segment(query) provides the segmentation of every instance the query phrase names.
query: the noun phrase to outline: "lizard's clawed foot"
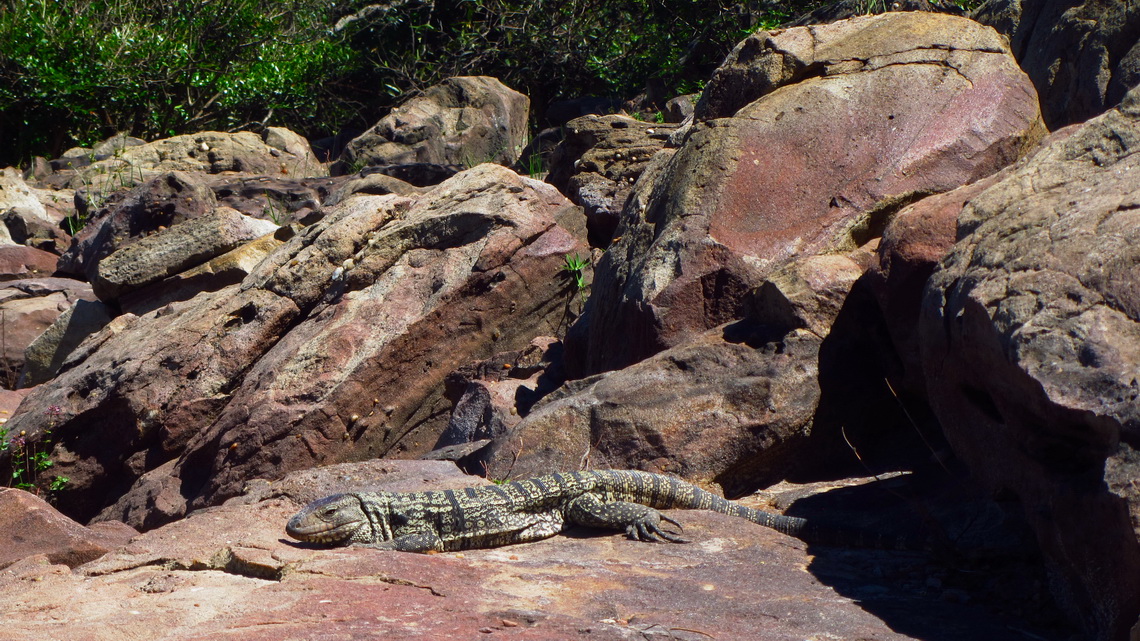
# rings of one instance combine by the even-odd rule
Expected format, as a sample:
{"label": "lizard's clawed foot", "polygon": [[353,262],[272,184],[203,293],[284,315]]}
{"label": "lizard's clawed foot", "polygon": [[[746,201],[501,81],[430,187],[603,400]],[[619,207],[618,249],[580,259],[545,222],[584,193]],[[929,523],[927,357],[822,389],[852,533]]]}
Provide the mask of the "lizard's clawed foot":
{"label": "lizard's clawed foot", "polygon": [[[690,541],[678,535],[683,529],[680,523],[668,517],[657,513],[657,519],[645,518],[627,526],[626,533],[630,539],[648,542],[658,542],[687,543]],[[665,521],[677,527],[678,531],[676,533],[665,530],[660,527],[660,521]]]}

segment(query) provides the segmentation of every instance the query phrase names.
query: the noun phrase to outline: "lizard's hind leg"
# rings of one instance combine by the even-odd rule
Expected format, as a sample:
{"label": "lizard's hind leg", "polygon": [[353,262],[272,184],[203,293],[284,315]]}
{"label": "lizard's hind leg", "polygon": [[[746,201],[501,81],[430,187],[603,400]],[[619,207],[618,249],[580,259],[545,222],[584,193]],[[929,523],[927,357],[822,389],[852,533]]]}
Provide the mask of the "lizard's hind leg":
{"label": "lizard's hind leg", "polygon": [[584,494],[571,501],[566,510],[566,521],[575,524],[590,527],[624,530],[630,539],[644,541],[667,541],[677,543],[689,542],[677,533],[670,532],[661,528],[661,522],[665,521],[681,529],[681,524],[662,514],[656,509],[636,503],[620,501],[604,502],[594,494]]}

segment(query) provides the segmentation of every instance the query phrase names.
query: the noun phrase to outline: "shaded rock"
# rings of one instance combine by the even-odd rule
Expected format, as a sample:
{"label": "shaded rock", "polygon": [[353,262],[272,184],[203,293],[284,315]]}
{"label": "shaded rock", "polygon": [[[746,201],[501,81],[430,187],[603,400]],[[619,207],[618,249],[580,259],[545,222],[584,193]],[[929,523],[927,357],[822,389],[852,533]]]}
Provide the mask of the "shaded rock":
{"label": "shaded rock", "polygon": [[16,169],[7,168],[0,170],[0,244],[16,243],[32,246],[49,251],[59,252],[65,244],[67,236],[59,227],[64,218],[73,211],[73,192],[37,188],[28,184]]}
{"label": "shaded rock", "polygon": [[[486,474],[476,459],[467,458],[492,440],[501,437],[518,424],[537,401],[558,387],[563,381],[560,365],[561,343],[552,337],[537,337],[525,349],[497,354],[491,359],[462,367],[446,378],[446,395],[454,404],[448,424],[440,436],[428,458],[458,461],[461,468],[475,474]],[[477,444],[470,447],[453,447],[468,444]]]}
{"label": "shaded rock", "polygon": [[59,271],[90,280],[94,275],[99,261],[117,250],[170,226],[207,214],[217,208],[217,200],[212,190],[196,174],[174,171],[151,179],[132,189],[116,193],[98,212],[81,212],[83,216],[89,216],[88,222],[75,236],[69,249],[64,253],[59,262]]}
{"label": "shaded rock", "polygon": [[17,489],[0,489],[0,534],[6,543],[0,553],[0,570],[20,560],[35,555],[45,555],[49,563],[75,567],[94,560],[122,545],[138,534],[134,529],[122,524],[107,523],[97,527],[85,527],[64,516],[39,497]]}
{"label": "shaded rock", "polygon": [[1140,294],[1136,284],[1140,275],[1140,201],[1135,187],[1140,176],[1140,94],[1132,92],[1121,105],[1041,150],[1037,155],[967,203],[958,218],[958,242],[928,282],[920,323],[922,359],[930,401],[954,450],[985,484],[1016,493],[1050,565],[1056,598],[1092,639],[1123,639],[1140,611],[1140,497],[1134,480],[1140,476],[1140,390]]}
{"label": "shaded rock", "polygon": [[530,99],[493,78],[480,76],[462,76],[447,79],[397,107],[370,129],[349,143],[333,172],[338,174],[353,173],[366,166],[417,163],[455,164],[470,167],[487,161],[507,165],[514,163],[526,142],[526,131]]}
{"label": "shaded rock", "polygon": [[277,228],[276,224],[247,216],[227,207],[218,207],[208,214],[180,222],[118,250],[100,260],[91,279],[92,289],[103,301],[112,301],[127,293],[198,265],[238,247],[246,242],[273,233]]}
{"label": "shaded rock", "polygon": [[845,301],[852,286],[863,273],[863,269],[852,259],[841,255],[805,256],[773,273],[758,289],[748,305],[748,316],[768,325],[783,328],[802,328],[821,338],[826,338]]}
{"label": "shaded rock", "polygon": [[1037,88],[1045,123],[1052,129],[1084,121],[1116,105],[1129,89],[1140,83],[1140,7],[1128,2],[1106,2],[1082,0],[989,0],[972,13],[975,20],[993,27],[1009,38],[1012,52]]}
{"label": "shaded rock", "polygon": [[340,188],[343,179],[323,177],[309,178],[287,178],[271,176],[250,176],[234,177],[209,177],[205,182],[215,194],[218,204],[230,207],[246,215],[284,225],[308,219],[318,214],[321,207],[325,204],[331,193]]}
{"label": "shaded rock", "polygon": [[483,457],[490,478],[525,477],[557,470],[591,467],[637,468],[667,472],[718,485],[732,497],[783,478],[795,465],[798,444],[805,443],[819,396],[816,365],[820,339],[802,330],[783,335],[764,327],[743,321],[707,332],[693,340],[625,368],[572,383],[543,399],[508,435],[497,440]]}
{"label": "shaded rock", "polygon": [[330,207],[338,204],[354,195],[381,195],[392,194],[410,196],[421,193],[423,189],[389,175],[381,173],[372,173],[347,177],[328,197],[325,204]]}
{"label": "shaded rock", "polygon": [[690,117],[694,112],[696,100],[699,98],[699,94],[692,94],[673,97],[667,101],[663,112],[664,116],[665,122],[669,123],[680,124]]}
{"label": "shaded rock", "polygon": [[63,409],[54,433],[56,469],[73,480],[59,496],[60,508],[86,519],[121,500],[124,507],[134,499],[123,495],[146,473],[176,459],[169,475],[150,475],[130,492],[155,497],[149,486],[168,487],[179,503],[162,518],[170,519],[193,506],[212,504],[238,493],[247,478],[272,477],[319,463],[396,454],[414,455],[429,451],[446,424],[449,404],[443,396],[443,378],[463,364],[496,351],[522,348],[536,335],[553,334],[572,290],[561,274],[564,255],[583,251],[581,214],[553,188],[490,163],[465,172],[416,199],[392,195],[350,197],[262,260],[241,283],[139,316],[126,314],[83,343],[58,377],[37,389],[11,422],[35,437],[39,431],[34,415],[52,404]]}
{"label": "shaded rock", "polygon": [[88,284],[77,281],[59,278],[39,278],[0,282],[0,324],[2,328],[0,344],[0,380],[2,386],[11,389],[15,388],[20,371],[24,367],[24,351],[33,341],[47,330],[61,314],[65,313],[78,300],[96,300]]}
{"label": "shaded rock", "polygon": [[457,164],[444,164],[429,162],[410,162],[408,163],[392,164],[364,167],[359,173],[361,177],[367,177],[376,174],[380,174],[394,178],[417,187],[426,187],[436,185],[462,171],[464,167]]}
{"label": "shaded rock", "polygon": [[[894,555],[812,549],[810,555],[799,541],[740,519],[698,511],[670,512],[670,516],[684,523],[689,545],[651,545],[627,540],[622,534],[587,531],[507,548],[424,555],[362,549],[316,549],[292,544],[283,538],[283,524],[299,505],[285,498],[275,498],[250,505],[226,504],[142,535],[121,550],[72,571],[31,558],[0,573],[0,596],[6,604],[5,634],[14,641],[31,641],[51,637],[111,641],[135,634],[159,641],[223,637],[243,641],[263,641],[312,637],[314,629],[331,637],[371,636],[406,639],[468,639],[499,636],[523,640],[569,639],[602,640],[730,638],[787,641],[816,637],[900,641],[935,637],[948,641],[1003,637],[1014,622],[980,612],[978,607],[951,602],[923,587],[931,572],[911,555],[898,564]],[[390,489],[414,490],[454,488],[449,478],[414,484],[411,479]],[[392,476],[403,476],[406,464],[422,471],[424,463],[392,462]],[[337,474],[365,477],[373,473],[341,467]],[[1046,630],[1040,638],[1058,639]]]}
{"label": "shaded rock", "polygon": [[636,181],[673,130],[673,126],[639,121],[624,115],[591,116],[576,119],[567,124],[564,138],[551,157],[548,181],[586,210],[591,246],[608,247],[618,224],[618,217]]}
{"label": "shaded rock", "polygon": [[1032,88],[996,33],[966,19],[932,13],[891,13],[815,27],[761,32],[740,43],[712,78],[697,107],[696,124],[654,181],[628,198],[617,235],[621,238],[599,262],[585,316],[567,336],[568,353],[585,354],[584,363],[571,366],[572,376],[618,368],[684,341],[696,333],[741,316],[744,297],[774,268],[791,258],[845,247],[848,226],[879,203],[909,194],[945,191],[992,173],[1014,159],[1043,132]]}
{"label": "shaded rock", "polygon": [[55,272],[58,256],[42,250],[22,245],[0,245],[0,281],[31,278],[49,276]]}
{"label": "shaded rock", "polygon": [[86,337],[100,330],[110,322],[117,312],[100,301],[81,299],[75,301],[70,307],[56,318],[53,323],[29,344],[24,351],[24,365],[18,381],[18,388],[31,387],[48,381],[58,373],[66,359]]}

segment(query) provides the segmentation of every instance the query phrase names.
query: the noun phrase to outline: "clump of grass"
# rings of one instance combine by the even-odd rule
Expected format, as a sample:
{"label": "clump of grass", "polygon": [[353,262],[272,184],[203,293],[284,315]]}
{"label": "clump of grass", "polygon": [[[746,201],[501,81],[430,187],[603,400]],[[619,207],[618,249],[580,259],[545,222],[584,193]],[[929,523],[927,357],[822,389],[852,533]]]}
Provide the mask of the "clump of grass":
{"label": "clump of grass", "polygon": [[57,474],[48,479],[46,472],[54,466],[49,453],[52,446],[52,431],[63,410],[58,405],[52,405],[44,412],[48,424],[37,441],[28,441],[26,430],[13,435],[4,424],[8,419],[0,419],[0,452],[10,453],[11,475],[8,486],[38,494],[46,492],[48,496],[63,489],[71,479]]}

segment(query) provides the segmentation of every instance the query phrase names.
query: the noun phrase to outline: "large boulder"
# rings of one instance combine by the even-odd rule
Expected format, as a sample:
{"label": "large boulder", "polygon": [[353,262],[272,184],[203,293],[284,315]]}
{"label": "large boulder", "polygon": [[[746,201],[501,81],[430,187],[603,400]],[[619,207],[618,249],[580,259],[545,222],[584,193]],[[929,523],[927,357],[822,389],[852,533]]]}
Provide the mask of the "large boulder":
{"label": "large boulder", "polygon": [[[486,164],[460,174],[420,197],[362,195],[349,198],[266,256],[241,283],[141,315],[121,315],[72,353],[61,375],[36,389],[9,423],[36,438],[43,409],[56,404],[62,411],[52,435],[57,472],[72,479],[58,499],[63,510],[85,520],[112,504],[135,525],[154,526],[186,511],[236,494],[251,476],[271,477],[324,462],[428,451],[448,421],[443,379],[461,365],[501,349],[521,349],[535,336],[553,334],[573,289],[561,275],[564,255],[585,251],[581,212],[549,185],[521,177],[503,166]],[[160,495],[174,498],[143,509],[131,508]]]}
{"label": "large boulder", "polygon": [[88,198],[99,201],[114,192],[140,183],[155,175],[176,171],[216,174],[230,172],[298,178],[328,175],[327,167],[319,162],[304,139],[293,133],[279,128],[269,128],[263,136],[247,131],[233,133],[209,131],[180,135],[135,146],[123,147],[110,156],[85,164],[76,162],[44,180],[47,184],[85,191]]}
{"label": "large boulder", "polygon": [[992,26],[1009,39],[1012,52],[1037,88],[1045,122],[1052,129],[1084,121],[1116,105],[1129,89],[1140,83],[1140,8],[1135,3],[1097,0],[989,0],[973,12],[973,17],[980,22]]}
{"label": "large boulder", "polygon": [[879,203],[911,194],[945,191],[989,174],[1016,159],[1043,132],[1033,89],[996,32],[966,19],[934,13],[890,13],[817,26],[758,33],[739,44],[713,76],[698,105],[693,124],[675,154],[647,168],[625,207],[617,241],[599,264],[585,318],[568,338],[568,352],[586,354],[578,375],[621,367],[741,315],[743,299],[771,270],[795,256],[830,251],[845,245],[851,226]]}
{"label": "large boulder", "polygon": [[955,451],[989,487],[1015,493],[1050,565],[1059,602],[1082,623],[1087,639],[1124,639],[1140,612],[1140,493],[1135,480],[1140,477],[1140,255],[1140,91],[1132,91],[1118,109],[1106,113],[1052,144],[967,203],[958,218],[959,241],[928,282],[920,323],[923,368],[931,402]]}
{"label": "large boulder", "polygon": [[486,162],[512,165],[526,144],[530,98],[507,87],[495,78],[479,76],[448,78],[395,108],[370,129],[349,143],[334,171],[338,173],[354,173],[363,167],[379,165],[403,165],[415,163],[451,164],[469,167]]}
{"label": "large boulder", "polygon": [[488,451],[465,465],[484,469],[490,477],[539,475],[549,470],[589,467],[639,468],[672,473],[716,485],[729,495],[738,495],[775,482],[820,453],[805,455],[820,397],[819,351],[862,269],[846,256],[806,257],[773,274],[749,299],[748,318],[710,330],[687,342],[622,369],[571,382],[541,400],[524,419],[492,443]]}

